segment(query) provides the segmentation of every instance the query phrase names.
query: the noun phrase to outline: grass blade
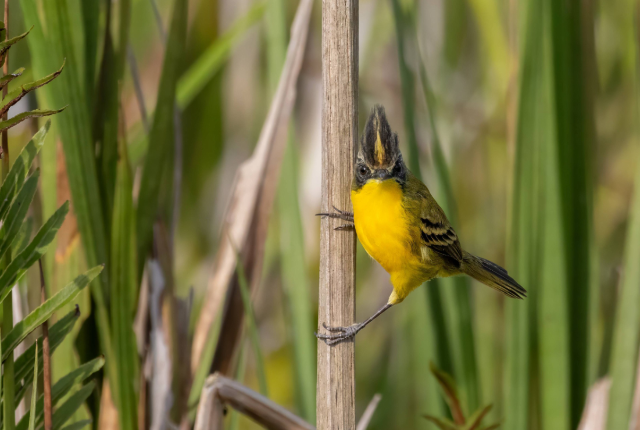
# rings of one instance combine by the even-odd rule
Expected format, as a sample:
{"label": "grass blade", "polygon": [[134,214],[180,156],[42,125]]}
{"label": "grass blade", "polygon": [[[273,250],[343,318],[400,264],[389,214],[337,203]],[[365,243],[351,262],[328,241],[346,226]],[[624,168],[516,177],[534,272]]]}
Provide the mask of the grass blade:
{"label": "grass blade", "polygon": [[13,241],[11,246],[12,254],[19,254],[25,249],[28,244],[32,234],[33,230],[34,221],[32,217],[28,217],[22,224],[18,233]]}
{"label": "grass blade", "polygon": [[20,113],[9,119],[4,121],[0,121],[0,132],[3,132],[15,126],[28,119],[33,118],[45,117],[54,115],[61,112],[67,108],[65,107],[56,110],[44,109],[35,109],[31,111],[25,112]]}
{"label": "grass blade", "polygon": [[456,425],[450,421],[446,419],[444,419],[429,415],[424,415],[423,418],[433,423],[437,426],[438,429],[445,430],[456,430]]}
{"label": "grass blade", "polygon": [[[44,65],[52,68],[66,58],[69,65],[63,74],[44,89],[50,89],[49,94],[54,105],[70,107],[56,119],[60,131],[70,189],[87,265],[91,267],[108,262],[108,249],[104,215],[98,181],[91,127],[90,112],[84,83],[75,43],[74,34],[77,29],[71,24],[69,0],[54,0],[43,3],[44,14],[47,19],[46,26],[39,22],[36,4],[31,0],[23,0],[23,8],[28,25],[35,25],[31,46],[38,55],[42,55]],[[91,291],[95,306],[97,325],[100,345],[107,359],[108,375],[115,375],[114,360],[110,360],[112,353],[112,342],[108,314],[106,306],[107,297],[105,287],[108,283],[108,274],[104,271],[91,285]],[[40,30],[46,28],[46,34]]]}
{"label": "grass blade", "polygon": [[[2,42],[0,42],[0,66],[3,66],[9,49],[15,44],[27,36],[31,30],[9,39],[5,40]],[[6,35],[6,31],[4,34]]]}
{"label": "grass blade", "polygon": [[508,67],[509,55],[506,34],[498,2],[485,2],[481,0],[470,0],[469,5],[474,14],[475,19],[478,24],[479,35],[482,40],[482,52],[486,54],[486,62],[490,69],[490,84],[499,86],[501,92],[505,91],[508,83]]}
{"label": "grass blade", "polygon": [[109,28],[115,10],[119,10],[117,37],[113,37],[109,29],[105,34],[103,52],[98,85],[96,109],[93,120],[94,128],[93,132],[100,150],[97,161],[100,174],[99,178],[102,192],[103,206],[106,211],[106,225],[110,226],[112,222],[110,217],[113,210],[114,191],[116,180],[116,173],[118,156],[119,104],[120,85],[123,78],[127,49],[129,41],[129,31],[131,15],[131,0],[126,0],[116,4],[108,3],[107,20],[107,28]]}
{"label": "grass blade", "polygon": [[571,335],[568,340],[570,344],[571,406],[571,428],[577,427],[584,407],[589,380],[590,336],[590,302],[594,297],[591,279],[592,248],[593,244],[591,171],[593,161],[591,157],[595,133],[590,78],[592,73],[586,67],[589,63],[589,48],[593,43],[594,22],[585,5],[579,0],[573,0],[564,3],[548,0],[546,8],[550,26],[554,98],[556,118],[555,125],[559,163],[559,183],[561,192],[562,226],[560,233],[564,236],[567,269],[566,278],[568,292],[567,297],[571,297],[571,304],[568,308],[568,318]]}
{"label": "grass blade", "polygon": [[[242,384],[244,383],[247,364],[247,349],[246,342],[242,342],[238,355],[238,361],[236,367],[236,371],[234,379],[239,383]],[[240,413],[238,411],[232,410],[231,415],[229,419],[229,423],[228,430],[238,430],[239,426],[240,417]]]}
{"label": "grass blade", "polygon": [[139,380],[135,336],[133,329],[133,314],[138,290],[135,225],[135,213],[132,200],[133,191],[132,178],[128,160],[126,145],[122,139],[120,144],[115,189],[115,195],[111,244],[112,255],[111,260],[111,321],[114,337],[114,351],[116,355],[118,370],[118,382],[111,389],[119,391],[115,397],[118,404],[118,417],[122,429],[132,429],[137,428],[137,398],[134,386],[135,381]]}
{"label": "grass blade", "polygon": [[24,274],[25,270],[37,261],[46,252],[47,248],[52,241],[63,222],[68,211],[69,206],[67,202],[61,206],[41,228],[31,242],[25,249],[12,259],[10,263],[0,275],[0,299],[4,299],[15,282]]}
{"label": "grass blade", "polygon": [[[210,373],[210,361],[201,361],[198,368],[195,370],[188,401],[188,406],[190,413],[190,419],[192,422],[195,418],[196,411],[205,382]],[[218,316],[214,321],[203,348],[202,355],[205,357],[213,357],[219,339],[222,316],[220,312]]]}
{"label": "grass blade", "polygon": [[84,80],[86,89],[84,90],[88,96],[88,106],[93,106],[92,94],[94,88],[96,61],[98,46],[99,19],[100,17],[100,6],[99,2],[91,1],[80,1],[82,11],[82,15],[84,32],[84,44],[85,76]]}
{"label": "grass blade", "polygon": [[83,288],[87,286],[103,270],[103,266],[97,266],[79,276],[72,282],[59,292],[42,304],[17,324],[15,325],[13,329],[2,341],[3,361],[7,359],[17,345],[31,332],[45,321],[50,318],[53,313],[61,307],[71,302]]}
{"label": "grass blade", "polygon": [[455,69],[462,54],[464,48],[467,29],[465,24],[468,14],[468,9],[467,2],[463,0],[454,0],[446,2],[444,6],[444,24],[445,28],[443,54],[447,64],[450,69]]}
{"label": "grass blade", "polygon": [[10,92],[4,97],[0,103],[0,115],[3,115],[8,112],[10,108],[14,105],[30,92],[35,90],[49,83],[59,76],[64,67],[64,60],[62,66],[55,72],[33,82],[21,85],[20,87]]}
{"label": "grass blade", "polygon": [[22,75],[25,70],[25,68],[19,68],[19,69],[12,73],[4,76],[0,78],[0,90],[4,89],[4,87],[8,85],[14,79]]}
{"label": "grass blade", "polygon": [[0,241],[0,258],[4,256],[12,242],[18,234],[34,196],[37,188],[39,176],[39,170],[36,170],[27,180],[22,187],[7,214],[6,219],[3,220],[3,224],[0,230],[0,237],[3,237]]}
{"label": "grass blade", "polygon": [[91,420],[82,420],[64,427],[62,430],[80,430],[89,425],[94,421]]}
{"label": "grass blade", "polygon": [[[32,31],[27,39],[31,61],[32,73],[36,76],[42,76],[57,66],[55,62],[51,57],[50,52],[42,42],[45,38],[36,10],[35,2],[31,0],[21,0],[20,6],[23,14],[24,23],[27,27],[34,26]],[[48,144],[44,146],[40,159],[40,164],[42,181],[41,185],[42,215],[43,219],[50,217],[58,207],[57,196],[57,176],[58,172],[57,165],[57,145],[54,141],[59,134],[57,125],[54,125],[54,130],[48,133]],[[34,94],[39,106],[54,106],[52,94],[53,90],[45,86]],[[54,271],[54,262],[52,258],[44,258],[45,276],[50,287]]]}
{"label": "grass blade", "polygon": [[183,75],[178,82],[176,99],[178,106],[182,109],[186,108],[225,63],[233,48],[250,27],[254,25],[264,14],[266,3],[265,1],[260,1],[253,4],[246,14],[233,23],[229,30],[218,38],[194,63]]}
{"label": "grass blade", "polygon": [[289,311],[291,332],[291,341],[294,350],[295,378],[297,385],[297,395],[302,417],[309,422],[315,422],[316,365],[315,354],[315,341],[308,334],[314,330],[312,317],[313,313],[309,291],[304,248],[304,238],[302,222],[299,211],[298,191],[297,186],[299,182],[296,172],[296,152],[293,139],[289,139],[282,163],[282,170],[277,200],[280,219],[280,240],[282,253],[281,262],[282,266],[283,286]]}
{"label": "grass blade", "polygon": [[96,384],[92,381],[84,386],[74,394],[62,405],[56,410],[53,416],[53,430],[57,430],[61,428],[84,403],[94,390]]}
{"label": "grass blade", "polygon": [[[181,111],[191,106],[192,102],[200,95],[207,85],[222,69],[230,55],[233,48],[253,25],[264,15],[266,1],[256,3],[247,11],[245,15],[232,24],[229,30],[215,40],[194,62],[183,74],[178,81],[176,92],[176,102]],[[149,136],[141,133],[134,134],[130,150],[132,165],[137,165],[139,161],[147,151],[149,142]],[[141,132],[144,127],[138,127]],[[187,146],[184,150],[191,150]],[[184,119],[188,121],[189,117]]]}
{"label": "grass blade", "polygon": [[53,404],[57,404],[75,385],[83,381],[103,368],[105,361],[104,357],[98,357],[82,365],[59,380],[54,386],[52,390],[52,400]]}
{"label": "grass blade", "polygon": [[634,378],[630,376],[635,373],[640,335],[640,310],[637,305],[640,301],[640,236],[640,169],[637,169],[634,187],[634,192],[624,254],[624,269],[615,318],[610,368],[610,373],[612,381],[609,398],[609,410],[607,416],[607,429],[626,429],[630,418],[634,387]]}
{"label": "grass blade", "polygon": [[19,189],[18,187],[23,186],[24,181],[35,158],[43,146],[45,138],[51,126],[51,122],[49,119],[45,124],[32,138],[22,150],[14,162],[4,180],[0,189],[0,219],[5,219],[6,212],[8,211],[15,195]]}
{"label": "grass blade", "polygon": [[[534,418],[539,419],[541,428],[564,430],[575,427],[572,423],[570,369],[574,367],[574,360],[581,360],[579,367],[584,365],[587,356],[570,358],[570,338],[574,335],[569,325],[570,317],[567,299],[570,295],[566,277],[571,269],[564,252],[568,243],[563,235],[563,198],[560,190],[563,185],[561,171],[564,162],[557,149],[564,144],[554,133],[554,125],[563,119],[554,107],[553,65],[548,27],[550,23],[547,6],[539,2],[529,2],[526,12],[518,118],[517,140],[510,252],[514,256],[512,265],[516,276],[531,292],[525,303],[508,302],[508,336],[509,348],[506,367],[504,408],[507,413],[505,426],[509,428],[526,428]],[[536,385],[532,376],[534,363],[539,364],[540,378]],[[530,407],[535,395],[540,397],[539,415]]]}
{"label": "grass blade", "polygon": [[[102,57],[97,85],[95,111],[93,117],[93,134],[96,146],[99,150],[96,159],[101,197],[105,212],[105,226],[107,230],[111,223],[110,218],[112,213],[115,182],[119,120],[118,116],[119,102],[119,85],[116,70],[116,62],[111,33],[107,31],[104,37],[104,43]],[[107,17],[110,17],[112,12],[108,11]],[[107,6],[113,8],[112,3]]]}
{"label": "grass blade", "polygon": [[[534,269],[538,262],[535,250],[536,224],[533,209],[539,203],[536,183],[540,171],[536,170],[539,158],[535,157],[536,135],[531,134],[541,125],[535,123],[535,107],[541,103],[536,97],[540,92],[541,85],[538,81],[537,65],[542,57],[541,37],[536,31],[536,23],[542,21],[541,8],[535,6],[535,2],[528,2],[524,31],[521,64],[520,88],[514,174],[514,179],[509,250],[510,256],[509,267],[513,267],[514,276],[525,286],[536,285],[538,280],[534,275]],[[535,289],[531,288],[526,302],[507,301],[505,310],[506,320],[506,354],[504,380],[504,394],[505,428],[528,428],[529,417],[529,399],[532,349],[531,344],[532,335],[530,327],[534,316]]]}
{"label": "grass blade", "polygon": [[268,397],[268,390],[264,362],[259,340],[259,335],[252,304],[245,272],[240,256],[237,254],[237,273],[239,284],[246,320],[247,328],[256,359],[256,366],[258,377],[260,392],[263,396]]}
{"label": "grass blade", "polygon": [[[26,383],[28,375],[32,372],[35,355],[36,343],[39,343],[38,354],[38,361],[40,369],[40,373],[42,373],[43,356],[42,337],[41,337],[15,360],[14,370],[15,384],[18,388],[16,391],[16,403],[22,399],[29,385]],[[80,315],[77,309],[70,312],[50,327],[49,334],[51,353],[54,352],[72,330]],[[21,383],[25,380],[24,384]]]}
{"label": "grass blade", "polygon": [[[52,405],[56,405],[72,390],[74,386],[82,382],[103,368],[104,364],[104,358],[100,357],[86,363],[63,377],[52,387]],[[44,399],[41,395],[37,402],[36,410],[39,412],[36,415],[36,425],[39,426],[43,423],[44,413],[43,409],[44,403]],[[26,430],[28,423],[25,416],[17,425],[16,430]]]}
{"label": "grass blade", "polygon": [[[158,92],[158,96],[153,124],[149,136],[149,141],[154,143],[154,150],[147,153],[140,185],[136,222],[138,250],[137,255],[140,267],[151,247],[153,227],[158,215],[162,182],[159,178],[170,177],[174,141],[174,109],[176,98],[176,89],[180,71],[179,66],[186,46],[187,0],[175,0],[172,15],[172,19]],[[170,196],[172,191],[167,191]]]}

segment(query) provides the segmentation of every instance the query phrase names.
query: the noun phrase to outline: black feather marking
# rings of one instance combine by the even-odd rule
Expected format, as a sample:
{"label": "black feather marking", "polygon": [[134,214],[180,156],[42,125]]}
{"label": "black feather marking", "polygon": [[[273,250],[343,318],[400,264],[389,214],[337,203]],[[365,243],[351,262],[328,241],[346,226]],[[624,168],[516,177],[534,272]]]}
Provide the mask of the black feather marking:
{"label": "black feather marking", "polygon": [[492,272],[495,271],[500,273],[504,275],[508,275],[508,274],[507,270],[500,266],[488,260],[478,257],[481,261],[482,265],[489,270],[489,268],[493,269]]}
{"label": "black feather marking", "polygon": [[444,229],[444,225],[438,222],[432,222],[430,219],[426,218],[421,218],[422,223],[428,228],[435,229]]}
{"label": "black feather marking", "polygon": [[483,268],[507,284],[504,285],[508,292],[512,293],[513,295],[509,294],[511,297],[520,298],[526,297],[527,291],[520,285],[513,278],[509,276],[507,271],[500,266],[488,260],[484,259],[480,257],[477,257],[481,264]]}
{"label": "black feather marking", "polygon": [[421,231],[421,237],[427,247],[448,258],[456,267],[460,267],[463,258],[462,251],[455,232],[451,227],[446,227],[441,223],[432,221],[427,218],[420,218],[424,225]]}

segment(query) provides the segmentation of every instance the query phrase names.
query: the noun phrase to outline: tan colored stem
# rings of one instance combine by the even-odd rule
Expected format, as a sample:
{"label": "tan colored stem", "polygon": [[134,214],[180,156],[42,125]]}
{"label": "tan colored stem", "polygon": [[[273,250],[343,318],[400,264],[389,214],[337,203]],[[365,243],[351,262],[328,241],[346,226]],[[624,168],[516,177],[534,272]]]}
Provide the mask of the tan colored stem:
{"label": "tan colored stem", "polygon": [[[51,381],[51,369],[49,333],[48,321],[45,321],[42,326],[43,334],[43,374],[44,396],[44,430],[50,430],[53,428],[52,423],[52,404]],[[38,260],[39,265],[41,285],[41,303],[46,302],[46,289],[42,261]]]}
{"label": "tan colored stem", "polygon": [[[358,131],[358,2],[354,0],[324,0],[322,7],[322,69],[323,91],[322,124],[322,194],[321,211],[328,212],[333,207],[352,212],[352,208],[349,197]],[[319,327],[324,323],[330,326],[347,326],[353,324],[355,319],[355,232],[333,231],[339,224],[339,220],[327,217],[321,221],[319,296]],[[317,415],[317,427],[322,430],[329,429],[355,429],[354,340],[330,346],[318,340]]]}

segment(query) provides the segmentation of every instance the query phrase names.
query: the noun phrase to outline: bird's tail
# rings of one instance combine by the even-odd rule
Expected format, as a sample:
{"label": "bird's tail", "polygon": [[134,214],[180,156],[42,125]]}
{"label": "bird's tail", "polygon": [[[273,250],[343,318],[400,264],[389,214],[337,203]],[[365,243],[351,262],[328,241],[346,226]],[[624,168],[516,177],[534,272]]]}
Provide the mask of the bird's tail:
{"label": "bird's tail", "polygon": [[526,295],[527,291],[512,278],[508,274],[506,270],[498,265],[492,262],[465,252],[463,258],[460,270],[467,275],[484,284],[499,291],[508,296],[514,298],[523,299]]}

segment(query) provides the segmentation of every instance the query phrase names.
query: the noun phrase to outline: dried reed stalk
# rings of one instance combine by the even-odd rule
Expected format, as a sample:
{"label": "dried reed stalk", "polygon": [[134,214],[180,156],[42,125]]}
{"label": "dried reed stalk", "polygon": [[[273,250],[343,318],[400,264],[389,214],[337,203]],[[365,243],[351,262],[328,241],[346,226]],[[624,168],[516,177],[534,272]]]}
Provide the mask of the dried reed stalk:
{"label": "dried reed stalk", "polygon": [[[358,0],[324,0],[322,6],[322,69],[323,91],[322,124],[322,212],[328,212],[334,207],[352,212],[349,196],[358,132]],[[319,325],[325,323],[330,326],[348,326],[355,322],[355,232],[333,231],[339,224],[337,219],[327,218],[321,221],[319,299]],[[355,403],[354,340],[330,346],[318,341],[317,412],[317,425],[320,430],[338,429],[355,429]]]}

